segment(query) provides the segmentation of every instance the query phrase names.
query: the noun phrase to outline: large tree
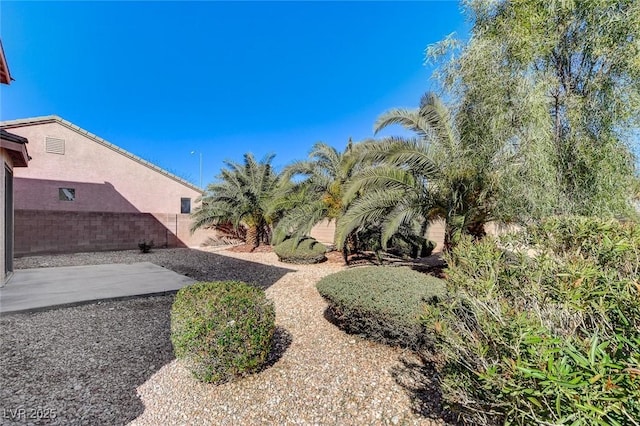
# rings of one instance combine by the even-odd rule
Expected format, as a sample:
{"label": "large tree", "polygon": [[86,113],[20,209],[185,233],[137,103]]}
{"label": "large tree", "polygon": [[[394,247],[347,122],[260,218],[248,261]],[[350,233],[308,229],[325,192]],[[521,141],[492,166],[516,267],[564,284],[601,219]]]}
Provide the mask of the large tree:
{"label": "large tree", "polygon": [[278,216],[273,201],[280,185],[287,184],[274,171],[270,163],[275,155],[269,155],[259,162],[250,154],[245,154],[243,164],[230,161],[225,161],[226,168],[222,169],[217,181],[208,185],[205,193],[201,198],[201,205],[193,213],[192,231],[204,227],[214,227],[232,224],[234,229],[244,227],[246,231],[246,243],[256,248],[262,242],[268,242],[271,234],[271,227]]}
{"label": "large tree", "polygon": [[[463,117],[464,133],[480,145],[497,144],[517,151],[523,166],[516,175],[509,176],[512,195],[504,199],[503,212],[511,210],[514,215],[534,217],[554,213],[617,215],[630,214],[629,191],[635,168],[628,144],[633,143],[633,132],[640,123],[640,2],[633,0],[550,1],[546,0],[466,0],[464,4],[473,24],[470,40],[439,70],[443,88],[457,100],[456,108]],[[431,59],[451,47],[451,38],[429,48],[428,53]]]}

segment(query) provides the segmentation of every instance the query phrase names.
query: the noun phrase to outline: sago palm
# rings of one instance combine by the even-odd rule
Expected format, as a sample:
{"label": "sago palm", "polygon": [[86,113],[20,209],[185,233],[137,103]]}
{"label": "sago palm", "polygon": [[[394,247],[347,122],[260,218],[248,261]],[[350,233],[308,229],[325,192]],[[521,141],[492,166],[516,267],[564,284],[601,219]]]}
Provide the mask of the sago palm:
{"label": "sago palm", "polygon": [[273,222],[277,216],[273,206],[273,198],[282,182],[274,171],[270,163],[275,155],[269,155],[261,161],[256,161],[252,154],[245,154],[243,164],[230,161],[225,161],[226,168],[222,169],[217,181],[207,186],[206,192],[201,198],[201,205],[193,212],[193,220],[192,231],[200,228],[221,226],[231,223],[234,229],[246,228],[246,243],[256,248],[262,242],[268,242]]}
{"label": "sago palm", "polygon": [[485,157],[460,135],[455,119],[449,110],[434,93],[425,93],[417,109],[393,109],[380,116],[374,126],[375,133],[392,124],[398,124],[415,133],[415,137],[387,137],[377,141],[369,141],[363,145],[369,166],[354,176],[345,194],[345,202],[350,202],[350,207],[338,223],[337,244],[342,245],[349,233],[370,223],[381,223],[383,246],[402,226],[412,226],[424,234],[430,222],[436,219],[445,219],[445,249],[450,248],[455,234],[461,232],[479,237],[484,234],[484,224],[492,218],[491,214],[496,178],[494,164],[482,164]]}
{"label": "sago palm", "polygon": [[300,237],[309,233],[312,227],[324,219],[335,220],[342,216],[345,210],[343,202],[343,194],[346,183],[358,168],[359,162],[358,147],[350,141],[342,153],[327,144],[320,142],[314,144],[307,161],[298,161],[288,166],[283,172],[284,176],[294,178],[297,182],[290,187],[286,196],[280,199],[290,203],[292,198],[296,201],[284,215],[274,232],[274,241],[278,242],[291,235]]}

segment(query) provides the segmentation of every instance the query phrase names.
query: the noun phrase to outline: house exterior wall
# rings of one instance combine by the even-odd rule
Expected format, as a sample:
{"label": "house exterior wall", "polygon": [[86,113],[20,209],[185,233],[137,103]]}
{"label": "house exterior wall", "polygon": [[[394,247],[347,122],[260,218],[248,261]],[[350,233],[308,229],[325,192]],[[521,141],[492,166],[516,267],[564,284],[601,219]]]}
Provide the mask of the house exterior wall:
{"label": "house exterior wall", "polygon": [[[27,210],[88,211],[115,212],[158,212],[180,214],[181,198],[190,198],[193,206],[200,192],[116,151],[56,122],[10,128],[10,132],[30,139],[29,148],[32,159],[28,168],[17,170],[15,174],[16,209]],[[64,140],[64,154],[47,153],[45,149],[45,137],[51,137]],[[75,188],[75,201],[60,201],[59,188]]]}
{"label": "house exterior wall", "polygon": [[[29,153],[32,158],[28,168],[14,169],[14,195],[16,236],[15,256],[42,253],[54,253],[120,249],[136,249],[139,241],[153,239],[156,247],[193,247],[202,245],[217,234],[214,230],[199,230],[191,235],[190,228],[192,222],[189,214],[180,213],[182,198],[189,198],[192,212],[197,205],[195,200],[202,194],[196,187],[73,125],[56,117],[47,117],[36,122],[4,122],[3,127],[12,133],[29,139]],[[64,140],[64,154],[47,152],[46,137]],[[61,195],[61,189],[73,189],[73,201],[66,200]]]}
{"label": "house exterior wall", "polygon": [[329,246],[334,244],[334,240],[335,232],[336,225],[335,220],[329,221],[325,219],[314,226],[310,231],[309,236],[324,244]]}
{"label": "house exterior wall", "polygon": [[3,193],[0,197],[0,218],[2,219],[0,222],[0,240],[2,243],[0,247],[0,286],[2,286],[5,280],[5,238],[10,238],[13,236],[5,235],[5,223],[7,219],[5,216],[5,196],[4,192],[5,184],[5,166],[12,170],[12,162],[8,154],[4,149],[0,149],[0,163],[2,166],[0,169],[0,188],[2,188]]}
{"label": "house exterior wall", "polygon": [[438,220],[431,223],[428,228],[426,238],[437,244],[432,252],[437,253],[442,252],[444,246],[445,224],[445,220]]}

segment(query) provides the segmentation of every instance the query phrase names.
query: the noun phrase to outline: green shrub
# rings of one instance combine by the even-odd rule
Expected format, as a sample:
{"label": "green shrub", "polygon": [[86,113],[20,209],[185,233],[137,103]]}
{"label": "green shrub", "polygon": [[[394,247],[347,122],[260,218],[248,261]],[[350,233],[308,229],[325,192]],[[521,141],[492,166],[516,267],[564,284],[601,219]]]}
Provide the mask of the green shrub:
{"label": "green shrub", "polygon": [[274,250],[280,261],[288,263],[299,264],[312,264],[321,262],[327,259],[326,258],[325,254],[327,250],[326,246],[310,237],[304,237],[304,238],[297,240],[293,238],[288,239],[275,246]]}
{"label": "green shrub", "polygon": [[154,246],[154,242],[152,239],[148,244],[146,240],[142,240],[138,245],[138,249],[139,248],[141,253],[149,253]]}
{"label": "green shrub", "polygon": [[435,242],[431,240],[425,239],[420,248],[420,257],[427,257],[431,255],[436,246]]}
{"label": "green shrub", "polygon": [[393,254],[406,258],[414,258],[430,256],[435,246],[434,242],[425,238],[418,237],[414,237],[411,239],[403,238],[399,236],[393,236],[389,243],[387,251]]}
{"label": "green shrub", "polygon": [[418,347],[426,342],[419,316],[427,300],[444,297],[444,283],[437,278],[420,273],[404,267],[365,267],[346,270],[324,277],[317,285],[318,292],[328,301],[330,311],[340,327],[348,332],[361,335],[380,342],[408,347]]}
{"label": "green shrub", "polygon": [[444,359],[440,375],[444,401],[465,424],[534,424],[615,425],[633,424],[640,416],[640,285],[638,278],[640,240],[637,224],[627,224],[590,218],[553,218],[508,239],[523,246],[534,243],[537,255],[529,257],[524,251],[516,253],[503,250],[504,243],[488,238],[476,243],[465,237],[447,258],[447,299],[427,308],[424,323],[437,336],[436,347]]}
{"label": "green shrub", "polygon": [[640,226],[634,222],[623,223],[613,220],[605,220],[589,217],[575,217],[552,217],[539,224],[528,227],[529,242],[547,249],[556,254],[578,251],[581,256],[591,259],[603,266],[621,270],[627,274],[637,272],[640,264]]}
{"label": "green shrub", "polygon": [[381,243],[382,229],[380,225],[371,225],[364,229],[357,232],[358,250],[366,250],[373,251],[377,253],[386,252],[406,258],[414,258],[430,256],[435,248],[436,243],[423,237],[418,236],[405,227],[400,229],[404,232],[399,232],[392,236],[388,243],[385,251]]}
{"label": "green shrub", "polygon": [[241,282],[228,281],[224,282],[198,283],[185,287],[178,291],[171,312],[171,338],[176,357],[183,360],[195,377],[204,382],[223,383],[256,371],[265,363],[271,347],[273,334],[275,329],[275,312],[273,303],[266,298],[263,290]]}

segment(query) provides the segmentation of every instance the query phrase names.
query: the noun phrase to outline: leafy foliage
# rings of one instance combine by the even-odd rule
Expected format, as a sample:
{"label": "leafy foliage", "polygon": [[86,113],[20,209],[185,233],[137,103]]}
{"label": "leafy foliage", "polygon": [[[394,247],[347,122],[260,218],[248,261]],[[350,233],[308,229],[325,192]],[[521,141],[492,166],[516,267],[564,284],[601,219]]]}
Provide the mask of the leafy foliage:
{"label": "leafy foliage", "polygon": [[501,213],[526,220],[544,217],[550,214],[578,214],[608,216],[634,214],[629,203],[629,190],[633,176],[633,160],[628,146],[634,143],[633,133],[640,125],[640,27],[640,3],[633,0],[556,1],[536,0],[511,1],[468,0],[463,3],[473,23],[472,36],[465,45],[448,38],[426,50],[430,60],[449,58],[437,72],[444,89],[455,96],[457,113],[463,118],[461,131],[481,147],[494,146],[513,152],[520,167],[517,173],[506,174],[508,195],[498,200]]}
{"label": "leafy foliage", "polygon": [[272,338],[275,328],[275,310],[272,302],[266,299],[264,292],[260,289],[241,282],[226,282],[198,283],[182,288],[177,294],[171,310],[171,339],[177,359],[183,360],[196,378],[202,381],[220,384],[259,370],[266,360],[271,348]]}
{"label": "leafy foliage", "polygon": [[256,247],[262,242],[268,242],[271,234],[271,226],[278,218],[278,213],[273,202],[275,195],[287,181],[280,178],[273,170],[271,164],[273,155],[267,157],[258,163],[251,154],[245,154],[243,164],[230,161],[225,162],[226,168],[221,171],[217,181],[209,185],[205,194],[201,199],[201,205],[193,212],[193,220],[192,231],[204,227],[226,226],[230,223],[237,230],[242,227],[246,227],[246,233],[238,231],[239,235],[246,234],[246,243]]}
{"label": "leafy foliage", "polygon": [[[449,299],[426,309],[425,323],[438,337],[437,347],[445,359],[441,370],[444,399],[463,422],[470,424],[506,424],[537,425],[541,424],[610,425],[634,424],[640,416],[640,286],[638,279],[640,260],[640,225],[598,219],[569,217],[554,218],[529,228],[528,232],[499,241],[488,238],[477,243],[464,238],[448,257],[447,284]],[[520,248],[515,251],[506,250],[507,246]]]}
{"label": "leafy foliage", "polygon": [[288,263],[301,264],[312,264],[321,262],[327,259],[326,258],[325,254],[327,250],[326,246],[310,237],[305,237],[301,239],[291,238],[284,241],[274,247],[274,250],[280,261]]}
{"label": "leafy foliage", "polygon": [[437,278],[417,272],[405,267],[364,267],[346,270],[324,277],[317,285],[318,292],[329,302],[329,310],[340,326],[348,332],[362,335],[367,338],[389,344],[416,348],[426,343],[420,319],[420,315],[426,301],[444,297],[444,283]]}
{"label": "leafy foliage", "polygon": [[426,257],[430,256],[436,244],[432,241],[422,237],[413,236],[405,238],[399,235],[392,237],[389,252],[396,255],[407,258],[413,258]]}
{"label": "leafy foliage", "polygon": [[539,223],[530,225],[528,229],[528,242],[537,246],[548,248],[554,253],[573,253],[577,252],[601,266],[614,269],[631,278],[637,277],[640,270],[640,226],[633,222],[621,222],[611,219],[605,220],[588,217],[551,217]]}
{"label": "leafy foliage", "polygon": [[[402,226],[391,238],[387,243],[386,252],[398,256],[405,258],[429,257],[436,246],[436,243],[418,235],[419,230],[413,229],[407,226]],[[381,241],[382,237],[382,229],[380,225],[374,224],[367,224],[367,226],[356,233],[357,240],[356,241],[358,249],[372,251],[374,251],[379,257],[383,250]]]}

